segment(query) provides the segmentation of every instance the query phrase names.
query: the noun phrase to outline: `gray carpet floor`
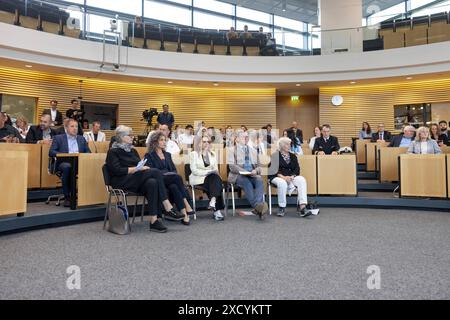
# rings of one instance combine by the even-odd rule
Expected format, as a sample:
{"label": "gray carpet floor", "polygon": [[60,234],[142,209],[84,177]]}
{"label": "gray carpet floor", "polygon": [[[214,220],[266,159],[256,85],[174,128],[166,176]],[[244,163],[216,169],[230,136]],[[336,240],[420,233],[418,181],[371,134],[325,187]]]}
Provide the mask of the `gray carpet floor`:
{"label": "gray carpet floor", "polygon": [[[283,219],[272,215],[262,222],[253,217],[229,217],[223,222],[216,222],[204,211],[190,227],[168,221],[169,232],[165,234],[149,233],[147,223],[135,223],[131,235],[119,236],[103,231],[101,222],[26,232],[0,237],[0,299],[278,299],[450,299],[450,213],[391,210],[323,208],[320,215],[306,219],[298,218],[291,208]],[[71,265],[78,265],[81,271],[81,290],[70,290],[66,288],[67,268]],[[367,289],[368,269],[372,264],[380,267],[381,289]]]}

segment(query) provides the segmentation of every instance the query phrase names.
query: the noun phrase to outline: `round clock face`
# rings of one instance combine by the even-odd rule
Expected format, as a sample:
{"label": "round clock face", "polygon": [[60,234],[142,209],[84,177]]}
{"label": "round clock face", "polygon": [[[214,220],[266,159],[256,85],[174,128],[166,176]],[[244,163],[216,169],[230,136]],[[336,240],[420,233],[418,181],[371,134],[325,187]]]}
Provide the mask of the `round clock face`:
{"label": "round clock face", "polygon": [[343,97],[338,95],[337,96],[333,96],[331,100],[331,101],[334,106],[338,106],[342,105],[343,101]]}

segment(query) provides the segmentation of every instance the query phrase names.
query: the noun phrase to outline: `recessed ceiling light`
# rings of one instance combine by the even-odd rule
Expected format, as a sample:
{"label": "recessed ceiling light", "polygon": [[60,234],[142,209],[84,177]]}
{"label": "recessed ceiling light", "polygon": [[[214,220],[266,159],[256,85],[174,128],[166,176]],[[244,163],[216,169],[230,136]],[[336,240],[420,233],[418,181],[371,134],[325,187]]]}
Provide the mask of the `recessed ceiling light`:
{"label": "recessed ceiling light", "polygon": [[350,84],[356,84],[356,82],[355,81],[351,81]]}
{"label": "recessed ceiling light", "polygon": [[299,87],[302,85],[297,83],[296,86]]}
{"label": "recessed ceiling light", "polygon": [[172,81],[168,81],[168,84],[172,84],[174,82]]}
{"label": "recessed ceiling light", "polygon": [[29,64],[25,65],[26,68],[32,68],[32,65],[27,65]]}
{"label": "recessed ceiling light", "polygon": [[219,84],[217,83],[212,84],[215,86],[219,86]]}
{"label": "recessed ceiling light", "polygon": [[413,79],[413,77],[408,77],[405,79],[409,80]]}

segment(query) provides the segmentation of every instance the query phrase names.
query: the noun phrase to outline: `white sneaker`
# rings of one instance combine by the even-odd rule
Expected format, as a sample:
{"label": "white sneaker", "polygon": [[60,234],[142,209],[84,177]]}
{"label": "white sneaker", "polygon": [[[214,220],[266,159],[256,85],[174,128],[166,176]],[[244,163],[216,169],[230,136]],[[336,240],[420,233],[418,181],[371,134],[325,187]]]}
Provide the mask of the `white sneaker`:
{"label": "white sneaker", "polygon": [[214,199],[210,200],[208,207],[208,209],[213,210],[215,211],[216,201],[217,200]]}
{"label": "white sneaker", "polygon": [[222,221],[224,220],[224,216],[222,214],[220,210],[218,210],[214,212],[214,219],[217,221]]}

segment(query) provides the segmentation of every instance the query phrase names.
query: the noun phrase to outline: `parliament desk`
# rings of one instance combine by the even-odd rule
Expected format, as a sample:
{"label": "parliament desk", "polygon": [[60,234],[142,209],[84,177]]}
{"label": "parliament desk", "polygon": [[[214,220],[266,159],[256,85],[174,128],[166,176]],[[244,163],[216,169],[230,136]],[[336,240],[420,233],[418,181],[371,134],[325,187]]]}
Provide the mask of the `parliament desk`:
{"label": "parliament desk", "polygon": [[0,183],[0,216],[12,214],[22,214],[26,211],[27,205],[27,191],[28,167],[29,151],[7,151],[3,150],[0,154],[0,174],[2,178],[2,183]]}
{"label": "parliament desk", "polygon": [[450,146],[443,146],[441,147],[440,147],[442,151],[442,153],[446,154],[450,154]]}
{"label": "parliament desk", "polygon": [[366,164],[366,156],[365,145],[368,143],[370,143],[370,139],[357,139],[356,142],[355,147],[356,145],[356,150],[357,164]]}
{"label": "parliament desk", "polygon": [[307,195],[317,195],[317,157],[314,155],[305,155],[303,156],[297,156],[300,168],[300,175],[304,177],[307,183]]}
{"label": "parliament desk", "polygon": [[109,141],[101,142],[95,142],[91,140],[91,141],[88,142],[89,150],[90,148],[91,153],[107,153],[108,151],[110,142]]}
{"label": "parliament desk", "polygon": [[41,145],[37,144],[27,144],[5,143],[0,143],[0,153],[7,151],[24,151],[28,153],[28,179],[27,177],[28,188],[40,188],[41,184],[40,180],[41,174]]}
{"label": "parliament desk", "polygon": [[357,177],[356,158],[355,154],[350,154],[348,155],[321,155],[317,156],[317,173],[318,195],[350,195],[357,196]]}
{"label": "parliament desk", "polygon": [[365,145],[366,167],[366,171],[375,171],[376,169],[376,146],[383,147],[381,146],[386,146],[390,143],[388,142],[370,142]]}
{"label": "parliament desk", "polygon": [[447,198],[447,183],[446,154],[426,154],[422,155],[414,154],[400,154],[399,159],[400,197],[406,196],[421,197],[428,197]]}
{"label": "parliament desk", "polygon": [[398,160],[399,155],[407,153],[408,147],[381,147],[378,149],[379,169],[379,179],[380,183],[383,182],[395,182],[399,181]]}
{"label": "parliament desk", "polygon": [[78,155],[78,206],[83,206],[99,204],[103,204],[107,202],[107,196],[108,196],[104,182],[102,168],[106,160],[106,153],[82,153]]}
{"label": "parliament desk", "polygon": [[55,175],[50,174],[48,169],[49,163],[49,153],[50,145],[46,144],[41,144],[42,149],[41,154],[41,171],[40,184],[41,188],[52,188],[61,187],[61,180]]}
{"label": "parliament desk", "polygon": [[139,155],[142,160],[147,152],[147,147],[135,147],[135,148]]}

